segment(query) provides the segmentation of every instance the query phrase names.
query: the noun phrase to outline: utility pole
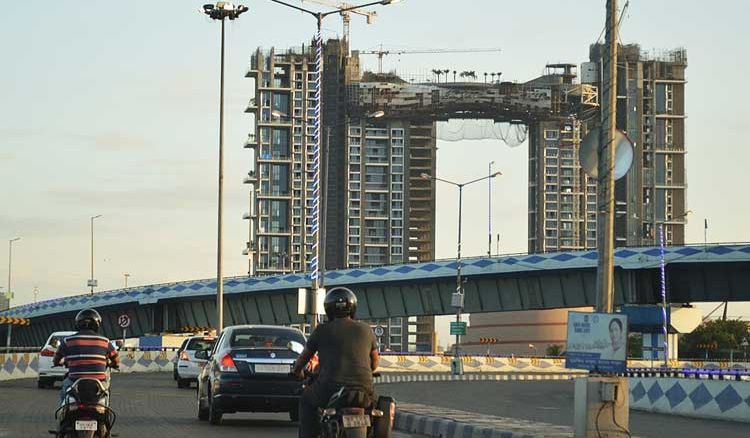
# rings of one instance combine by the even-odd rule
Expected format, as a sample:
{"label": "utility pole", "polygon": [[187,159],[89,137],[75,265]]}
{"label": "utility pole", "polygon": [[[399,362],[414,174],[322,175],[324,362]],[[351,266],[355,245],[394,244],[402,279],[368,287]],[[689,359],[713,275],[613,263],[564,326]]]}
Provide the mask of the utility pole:
{"label": "utility pole", "polygon": [[613,313],[614,285],[614,257],[615,181],[614,173],[615,153],[614,137],[616,129],[617,39],[617,0],[607,0],[606,37],[606,44],[604,62],[602,67],[603,77],[600,140],[598,155],[598,255],[596,312]]}

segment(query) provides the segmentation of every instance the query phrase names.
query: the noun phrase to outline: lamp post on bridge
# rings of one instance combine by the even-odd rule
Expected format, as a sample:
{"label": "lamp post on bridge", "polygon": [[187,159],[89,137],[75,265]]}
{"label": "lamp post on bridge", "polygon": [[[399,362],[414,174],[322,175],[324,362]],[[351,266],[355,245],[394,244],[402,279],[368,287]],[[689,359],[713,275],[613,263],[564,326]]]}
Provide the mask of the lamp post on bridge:
{"label": "lamp post on bridge", "polygon": [[[9,246],[8,269],[8,278],[7,283],[6,296],[8,303],[8,308],[10,308],[11,302],[13,298],[13,292],[11,287],[12,271],[12,246],[14,242],[19,241],[22,237],[17,237],[9,240]],[[12,331],[12,324],[8,323],[7,328],[6,347],[7,351],[10,351]]]}
{"label": "lamp post on bridge", "polygon": [[[313,299],[311,304],[312,324],[313,328],[317,322],[317,306],[316,291],[324,287],[326,254],[325,253],[325,241],[327,229],[328,195],[329,159],[331,136],[332,129],[335,128],[348,125],[349,118],[343,122],[327,126],[326,133],[326,140],[323,158],[324,159],[322,177],[318,171],[318,176],[323,187],[322,194],[323,209],[320,213],[320,241],[322,244],[319,249],[318,278],[317,287],[314,286],[313,293]],[[301,116],[291,116],[278,110],[274,110],[270,113],[273,118],[286,119],[303,120],[303,132],[305,132],[305,124],[306,118]],[[381,118],[385,115],[384,111],[377,111],[367,114],[362,118],[367,120]]]}
{"label": "lamp post on bridge", "polygon": [[310,266],[313,294],[312,307],[313,311],[312,328],[317,325],[317,294],[321,286],[320,272],[321,268],[321,248],[324,243],[321,238],[321,211],[320,198],[321,174],[320,170],[321,158],[321,140],[320,131],[322,127],[321,115],[322,111],[322,75],[324,59],[322,55],[323,45],[321,32],[323,19],[331,15],[344,13],[370,6],[395,4],[401,0],[381,0],[348,7],[343,7],[335,10],[324,12],[317,12],[279,0],[269,0],[271,1],[307,14],[315,18],[317,23],[317,30],[315,38],[316,47],[315,92],[316,96],[315,100],[314,153],[313,166],[314,172],[312,188],[313,192],[313,221],[312,228],[314,253],[310,262]]}
{"label": "lamp post on bridge", "polygon": [[[660,254],[660,280],[662,304],[662,319],[663,325],[662,329],[664,354],[664,367],[669,369],[669,352],[667,310],[667,299],[666,276],[665,249],[664,225],[666,221],[657,222],[658,226]],[[671,219],[671,221],[676,221],[685,217],[693,211],[687,209],[683,214]]]}
{"label": "lamp post on bridge", "polygon": [[[463,187],[502,175],[499,171],[483,177],[463,183],[458,183],[433,176],[426,173],[421,174],[421,179],[440,181],[454,186],[458,188],[459,195],[458,202],[458,225],[456,266],[457,271],[456,280],[456,291],[452,297],[452,306],[456,308],[456,325],[461,327],[461,317],[464,301],[464,296],[463,285],[461,277],[461,251],[462,209],[462,199]],[[463,368],[460,356],[459,344],[461,335],[456,330],[455,339],[455,355],[452,370],[453,375],[463,375]]]}

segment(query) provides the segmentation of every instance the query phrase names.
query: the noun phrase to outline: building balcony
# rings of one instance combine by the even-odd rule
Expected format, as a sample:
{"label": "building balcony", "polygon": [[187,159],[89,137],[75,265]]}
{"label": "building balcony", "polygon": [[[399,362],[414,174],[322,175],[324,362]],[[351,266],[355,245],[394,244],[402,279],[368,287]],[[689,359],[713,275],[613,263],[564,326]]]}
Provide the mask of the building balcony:
{"label": "building balcony", "polygon": [[247,106],[245,110],[245,113],[252,113],[256,112],[258,108],[257,105],[256,98],[251,98],[249,101]]}
{"label": "building balcony", "polygon": [[257,143],[256,134],[252,133],[248,135],[248,136],[244,146],[246,148],[253,148],[257,147]]}

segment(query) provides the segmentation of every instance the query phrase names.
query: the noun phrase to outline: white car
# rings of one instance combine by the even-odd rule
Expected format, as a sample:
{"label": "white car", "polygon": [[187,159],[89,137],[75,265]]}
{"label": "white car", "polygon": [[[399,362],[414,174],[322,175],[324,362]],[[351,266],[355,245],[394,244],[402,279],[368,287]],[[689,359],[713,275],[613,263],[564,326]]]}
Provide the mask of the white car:
{"label": "white car", "polygon": [[38,388],[53,388],[55,381],[63,381],[67,371],[64,366],[52,368],[53,359],[62,339],[77,333],[73,331],[65,331],[61,332],[53,332],[50,336],[39,354],[38,363]]}
{"label": "white car", "polygon": [[192,381],[196,381],[203,367],[207,361],[195,358],[195,352],[202,350],[211,350],[215,342],[216,338],[211,336],[196,336],[187,339],[178,353],[176,364],[176,377],[178,388],[189,388]]}

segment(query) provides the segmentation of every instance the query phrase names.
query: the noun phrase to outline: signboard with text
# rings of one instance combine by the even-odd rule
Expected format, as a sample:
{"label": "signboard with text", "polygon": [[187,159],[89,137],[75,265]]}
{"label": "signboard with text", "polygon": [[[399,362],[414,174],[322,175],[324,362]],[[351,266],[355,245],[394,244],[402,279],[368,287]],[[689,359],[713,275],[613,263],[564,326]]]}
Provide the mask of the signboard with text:
{"label": "signboard with text", "polygon": [[457,322],[453,321],[455,322],[450,322],[450,335],[462,335],[460,336],[466,335],[466,326],[467,326],[466,322]]}
{"label": "signboard with text", "polygon": [[585,369],[593,372],[608,373],[620,373],[626,370],[627,350],[628,326],[627,316],[622,314],[576,312],[570,311],[568,315],[566,359],[565,368]]}

